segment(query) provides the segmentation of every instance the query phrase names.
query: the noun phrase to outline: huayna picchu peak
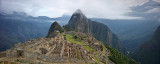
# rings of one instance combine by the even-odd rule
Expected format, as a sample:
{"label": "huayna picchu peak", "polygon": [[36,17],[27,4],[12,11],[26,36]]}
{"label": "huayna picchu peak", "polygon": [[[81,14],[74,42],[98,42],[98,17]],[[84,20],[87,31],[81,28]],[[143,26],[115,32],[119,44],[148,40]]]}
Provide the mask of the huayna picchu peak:
{"label": "huayna picchu peak", "polygon": [[78,9],[72,14],[83,14],[81,10],[79,9]]}
{"label": "huayna picchu peak", "polygon": [[77,12],[74,12],[70,19],[68,23],[68,26],[69,24],[71,28],[78,32],[83,32],[88,34],[92,34],[91,33],[90,25],[89,25],[87,17],[81,12],[82,11],[78,9],[78,10],[75,11]]}
{"label": "huayna picchu peak", "polygon": [[[108,36],[104,38],[115,40],[113,39],[112,39],[113,34],[104,34],[100,35],[97,31],[101,32],[103,33],[108,31],[111,32],[108,27],[100,23],[95,22],[87,19],[86,16],[77,14],[73,15],[69,22],[69,30],[67,26],[68,25],[64,26],[64,29],[56,22],[53,23],[50,28],[48,32],[48,34],[46,38],[41,37],[37,39],[32,39],[28,41],[16,44],[14,47],[3,52],[0,52],[0,64],[2,63],[3,64],[9,63],[14,64],[138,64],[137,62],[132,59],[130,59],[117,50],[97,40],[98,38],[96,37],[101,37],[99,38],[105,37],[101,35],[108,35]],[[102,26],[100,27],[96,27],[98,26],[95,26],[100,24]],[[79,10],[75,13],[79,12],[77,13],[81,12]],[[96,36],[99,35],[101,36]],[[112,38],[108,38],[109,37],[110,37]]]}
{"label": "huayna picchu peak", "polygon": [[[79,10],[76,10],[75,14],[74,12],[70,19],[67,25],[66,24],[67,29],[69,25],[71,27],[69,28],[77,32],[81,32],[89,34],[93,36],[98,40],[103,42],[103,43],[112,47],[115,48],[123,53],[127,52],[126,51],[118,37],[113,33],[111,31],[108,27],[108,26],[98,22],[94,21],[93,21],[89,19],[83,14],[81,10],[77,9]],[[64,27],[65,29],[65,26]]]}

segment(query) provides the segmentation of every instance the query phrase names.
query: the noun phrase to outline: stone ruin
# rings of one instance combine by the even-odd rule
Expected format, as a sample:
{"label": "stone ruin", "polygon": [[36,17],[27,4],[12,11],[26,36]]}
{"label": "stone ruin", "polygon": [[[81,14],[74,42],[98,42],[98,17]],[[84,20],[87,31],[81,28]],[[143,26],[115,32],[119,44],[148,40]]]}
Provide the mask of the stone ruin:
{"label": "stone ruin", "polygon": [[[15,45],[15,47],[11,49],[7,50],[3,52],[0,52],[0,58],[8,58],[14,60],[12,61],[17,61],[14,59],[24,59],[30,62],[36,62],[34,63],[41,62],[50,62],[55,63],[59,62],[57,63],[73,62],[77,62],[78,59],[80,61],[94,63],[95,61],[93,55],[94,57],[93,53],[98,51],[99,49],[100,51],[100,47],[101,43],[100,43],[92,37],[84,35],[86,34],[80,33],[75,33],[76,36],[80,38],[82,42],[86,41],[87,44],[88,45],[94,49],[95,50],[91,51],[90,52],[85,49],[82,45],[74,43],[68,43],[65,39],[64,41],[64,36],[63,36],[60,34],[53,38],[41,38],[43,37],[33,40],[32,40],[22,43]],[[80,37],[86,37],[82,39],[83,38]],[[94,44],[97,43],[98,43],[100,44]],[[72,33],[71,31],[70,33]],[[83,44],[85,45],[87,45],[85,44]],[[101,54],[100,56],[102,56]]]}

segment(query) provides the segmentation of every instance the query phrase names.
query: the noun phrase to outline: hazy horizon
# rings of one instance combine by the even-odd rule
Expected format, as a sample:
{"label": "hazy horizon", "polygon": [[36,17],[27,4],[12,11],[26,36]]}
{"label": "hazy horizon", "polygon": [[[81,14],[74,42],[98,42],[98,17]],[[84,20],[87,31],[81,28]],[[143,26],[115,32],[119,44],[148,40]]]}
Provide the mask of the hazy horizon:
{"label": "hazy horizon", "polygon": [[[12,13],[13,11],[18,12],[23,12],[27,14],[35,17],[40,16],[46,16],[51,18],[60,17],[64,15],[67,15],[71,16],[73,12],[74,12],[78,9],[81,9],[84,14],[89,18],[96,18],[113,19],[142,19],[146,18],[146,15],[151,15],[151,16],[155,15],[159,17],[159,13],[160,14],[158,11],[160,11],[160,1],[158,0],[151,1],[147,0],[112,0],[100,0],[102,1],[96,0],[75,0],[68,0],[70,1],[62,0],[50,0],[46,1],[42,0],[33,0],[35,1],[29,0],[25,1],[19,0],[0,0],[0,12],[7,13]],[[140,10],[135,10],[138,9]],[[140,13],[142,14],[139,14]]]}

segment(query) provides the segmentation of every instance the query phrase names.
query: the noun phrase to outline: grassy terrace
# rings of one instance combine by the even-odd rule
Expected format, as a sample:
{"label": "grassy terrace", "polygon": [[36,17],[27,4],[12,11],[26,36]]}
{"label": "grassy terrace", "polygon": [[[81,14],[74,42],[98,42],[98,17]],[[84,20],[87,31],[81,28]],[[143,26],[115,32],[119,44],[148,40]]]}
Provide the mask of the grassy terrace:
{"label": "grassy terrace", "polygon": [[106,48],[105,44],[103,44],[101,45],[102,51],[102,52],[105,56],[106,52]]}
{"label": "grassy terrace", "polygon": [[100,61],[97,57],[93,57],[97,62],[97,64],[104,64],[104,63]]}
{"label": "grassy terrace", "polygon": [[66,38],[67,42],[72,43],[80,44],[81,45],[88,51],[92,51],[94,49],[90,47],[91,46],[83,45],[85,43],[81,42],[82,41],[78,38],[74,38],[73,36],[76,36],[74,34],[70,35],[71,34],[65,34],[64,37],[65,40]]}
{"label": "grassy terrace", "polygon": [[88,51],[92,51],[94,49],[89,46],[84,46],[86,45],[82,46]]}
{"label": "grassy terrace", "polygon": [[77,39],[74,39],[72,35],[68,34],[67,33],[65,37],[68,42],[71,43],[84,44],[84,43]]}

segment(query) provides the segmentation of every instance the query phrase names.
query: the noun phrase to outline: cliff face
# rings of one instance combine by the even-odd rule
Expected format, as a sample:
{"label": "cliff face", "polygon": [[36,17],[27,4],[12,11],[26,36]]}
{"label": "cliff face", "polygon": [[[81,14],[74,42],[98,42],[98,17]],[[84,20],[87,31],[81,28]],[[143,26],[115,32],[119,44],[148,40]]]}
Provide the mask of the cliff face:
{"label": "cliff face", "polygon": [[160,64],[159,58],[160,60],[160,54],[159,56],[160,52],[160,25],[155,32],[152,38],[148,41],[141,45],[141,47],[140,47],[138,52],[137,55],[139,61],[143,64]]}
{"label": "cliff face", "polygon": [[125,49],[122,45],[120,41],[116,35],[112,33],[110,29],[105,25],[101,23],[97,22],[87,19],[87,17],[79,10],[78,10],[74,13],[73,14],[69,21],[67,27],[68,25],[72,27],[70,28],[75,31],[80,32],[86,33],[94,36],[96,39],[101,41],[105,43],[103,44],[105,44],[117,49],[118,50],[122,52],[125,52]]}
{"label": "cliff face", "polygon": [[78,9],[71,17],[68,23],[71,27],[73,29],[78,32],[83,32],[89,34],[91,33],[91,29],[90,26],[91,28],[89,21],[85,15],[81,12],[82,11]]}

